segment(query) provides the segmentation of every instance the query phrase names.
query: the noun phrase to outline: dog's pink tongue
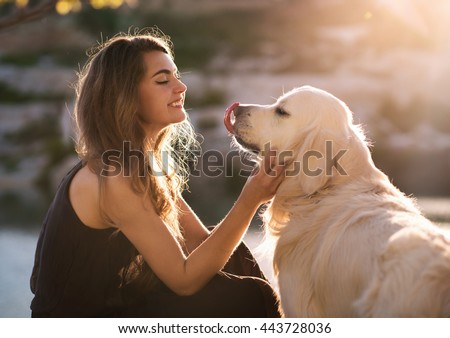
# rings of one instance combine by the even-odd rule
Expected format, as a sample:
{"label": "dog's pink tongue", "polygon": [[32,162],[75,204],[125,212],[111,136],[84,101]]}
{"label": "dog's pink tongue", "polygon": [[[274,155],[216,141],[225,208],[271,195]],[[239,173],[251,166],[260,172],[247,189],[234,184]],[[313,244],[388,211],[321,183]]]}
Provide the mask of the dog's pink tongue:
{"label": "dog's pink tongue", "polygon": [[234,132],[233,125],[231,121],[231,114],[232,114],[234,109],[239,106],[240,103],[239,102],[235,102],[226,109],[224,118],[224,122],[225,126],[229,132],[233,134]]}

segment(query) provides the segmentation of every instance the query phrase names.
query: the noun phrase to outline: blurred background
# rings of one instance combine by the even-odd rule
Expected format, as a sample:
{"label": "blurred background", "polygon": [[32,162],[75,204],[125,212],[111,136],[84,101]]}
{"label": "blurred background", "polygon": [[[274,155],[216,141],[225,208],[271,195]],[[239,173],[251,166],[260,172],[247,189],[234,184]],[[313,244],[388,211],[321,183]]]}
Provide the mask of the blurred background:
{"label": "blurred background", "polygon": [[[443,226],[448,226],[450,218],[450,39],[448,32],[450,17],[450,2],[446,0],[190,0],[56,0],[50,1],[0,0],[0,269],[0,317],[28,317],[32,296],[28,284],[40,224],[61,178],[77,160],[73,150],[72,113],[76,73],[87,59],[86,50],[117,33],[155,26],[171,37],[175,47],[176,63],[188,88],[186,107],[197,132],[203,135],[203,152],[212,149],[223,152],[228,172],[218,177],[192,177],[186,198],[205,224],[215,224],[226,214],[246,179],[232,174],[239,166],[231,167],[237,158],[230,155],[230,139],[222,123],[225,108],[233,102],[268,104],[293,87],[309,84],[329,91],[346,102],[354,114],[355,121],[363,125],[374,145],[373,160],[402,191],[417,198],[426,215]],[[256,246],[260,238],[260,221],[256,218],[247,239],[251,247]],[[262,262],[264,269],[270,270],[270,263]]]}

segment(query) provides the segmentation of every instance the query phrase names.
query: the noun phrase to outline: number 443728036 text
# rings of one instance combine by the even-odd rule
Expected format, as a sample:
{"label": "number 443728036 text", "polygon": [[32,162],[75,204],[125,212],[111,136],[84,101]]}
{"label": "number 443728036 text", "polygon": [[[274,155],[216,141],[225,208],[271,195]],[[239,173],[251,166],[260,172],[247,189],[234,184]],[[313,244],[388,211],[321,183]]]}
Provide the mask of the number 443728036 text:
{"label": "number 443728036 text", "polygon": [[331,333],[331,328],[330,323],[322,323],[271,323],[270,324],[264,323],[259,329],[260,332],[267,333]]}

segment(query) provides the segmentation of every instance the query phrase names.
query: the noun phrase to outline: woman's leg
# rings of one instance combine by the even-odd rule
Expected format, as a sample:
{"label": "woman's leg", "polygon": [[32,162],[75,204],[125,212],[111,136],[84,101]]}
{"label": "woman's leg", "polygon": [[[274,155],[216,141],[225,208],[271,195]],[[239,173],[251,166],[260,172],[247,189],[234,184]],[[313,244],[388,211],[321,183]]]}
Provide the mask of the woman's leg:
{"label": "woman's leg", "polygon": [[242,242],[236,249],[223,269],[223,271],[236,275],[243,276],[249,276],[258,277],[262,279],[267,280],[254,257],[251,253],[246,244]]}
{"label": "woman's leg", "polygon": [[185,317],[216,318],[235,317],[239,318],[246,317],[280,317],[278,297],[266,279],[257,262],[245,244],[241,243],[230,258],[225,267],[201,290],[192,296],[179,296],[165,287],[158,291],[145,296],[140,297],[140,302],[128,307],[123,316],[130,317],[157,317],[166,318]]}
{"label": "woman's leg", "polygon": [[170,318],[183,317],[218,318],[235,317],[239,318],[250,317],[281,317],[278,308],[278,299],[270,285],[264,280],[258,277],[238,276],[224,272],[220,272],[201,290],[195,294],[190,296],[179,296],[169,290],[166,290],[149,295],[146,299],[145,303],[140,306],[135,306],[124,316],[135,317],[157,317]]}

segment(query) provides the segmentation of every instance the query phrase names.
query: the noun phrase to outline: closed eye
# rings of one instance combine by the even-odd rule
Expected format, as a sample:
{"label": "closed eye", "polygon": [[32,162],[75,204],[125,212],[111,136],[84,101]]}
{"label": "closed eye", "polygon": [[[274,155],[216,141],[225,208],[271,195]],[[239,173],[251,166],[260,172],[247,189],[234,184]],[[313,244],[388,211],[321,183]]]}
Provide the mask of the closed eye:
{"label": "closed eye", "polygon": [[181,75],[177,68],[172,72],[168,69],[161,69],[152,76],[152,78],[156,78],[155,82],[158,84],[162,85],[164,84],[168,84],[172,77],[178,80],[182,79],[181,78]]}
{"label": "closed eye", "polygon": [[277,107],[276,110],[276,114],[281,117],[289,117],[290,115],[289,113],[282,108],[281,107]]}

